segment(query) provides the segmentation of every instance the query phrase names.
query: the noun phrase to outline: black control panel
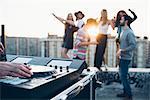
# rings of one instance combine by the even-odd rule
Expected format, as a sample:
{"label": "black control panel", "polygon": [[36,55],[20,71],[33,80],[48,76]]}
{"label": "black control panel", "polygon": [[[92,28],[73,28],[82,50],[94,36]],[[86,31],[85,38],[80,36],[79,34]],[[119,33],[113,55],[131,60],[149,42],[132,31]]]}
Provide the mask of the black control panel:
{"label": "black control panel", "polygon": [[77,60],[73,59],[74,60],[66,59],[51,58],[39,57],[20,56],[12,55],[7,55],[7,57],[8,61],[16,63],[20,63],[27,64],[31,67],[34,74],[33,75],[31,78],[25,79],[15,78],[6,77],[6,79],[0,80],[1,88],[1,98],[2,100],[9,99],[21,99],[19,98],[28,99],[37,99],[35,100],[42,99],[47,99],[53,97],[67,88],[76,82],[77,82],[79,77],[83,70],[83,69],[87,68],[87,65],[85,61],[81,60]]}

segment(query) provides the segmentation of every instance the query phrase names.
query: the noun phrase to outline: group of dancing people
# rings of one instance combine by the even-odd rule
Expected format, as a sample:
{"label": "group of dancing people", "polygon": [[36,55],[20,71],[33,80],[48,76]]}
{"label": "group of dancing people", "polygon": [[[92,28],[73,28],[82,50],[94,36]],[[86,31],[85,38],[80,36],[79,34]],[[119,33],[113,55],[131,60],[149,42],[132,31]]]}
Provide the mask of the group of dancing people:
{"label": "group of dancing people", "polygon": [[[129,16],[127,14],[124,10],[120,10],[114,18],[110,20],[109,21],[107,11],[106,9],[102,9],[100,18],[98,20],[96,19],[91,18],[87,19],[86,25],[83,20],[83,19],[85,15],[80,11],[74,13],[75,17],[76,17],[76,21],[74,21],[72,12],[67,15],[67,19],[62,18],[57,16],[53,13],[53,16],[57,18],[58,20],[64,24],[65,28],[65,33],[63,38],[63,42],[62,46],[61,55],[63,58],[69,58],[68,54],[67,54],[69,50],[73,49],[73,57],[74,59],[78,59],[85,60],[86,58],[86,52],[88,45],[96,45],[96,48],[94,62],[94,66],[98,68],[99,70],[102,65],[102,62],[104,59],[103,55],[104,57],[105,50],[107,43],[107,39],[111,34],[107,32],[110,25],[114,31],[115,27],[117,27],[117,37],[116,41],[118,50],[119,50],[119,43],[120,35],[122,31],[122,28],[120,24],[120,21],[122,17],[127,17],[129,21],[127,23],[130,29],[131,29],[130,25],[133,21],[137,19],[137,17],[135,13],[129,9],[129,10],[133,15],[134,17],[132,18]],[[95,36],[96,41],[90,41],[90,36],[88,32],[88,29],[93,26],[97,26],[99,30],[96,37]],[[74,42],[74,34],[76,31],[77,33],[77,34]],[[73,42],[75,43],[73,45]]]}
{"label": "group of dancing people", "polygon": [[[67,19],[62,19],[64,18],[59,17],[54,14],[52,15],[55,17],[61,22],[65,25],[65,32],[63,40],[61,55],[65,58],[69,58],[69,56],[67,54],[70,49],[73,49],[73,58],[76,59],[84,60],[86,59],[86,55],[87,49],[89,45],[96,45],[95,55],[94,60],[94,67],[96,67],[101,71],[102,62],[104,58],[105,49],[107,44],[107,39],[110,34],[108,33],[108,29],[110,25],[114,31],[115,28],[117,28],[117,35],[116,42],[117,48],[116,55],[119,60],[119,69],[121,81],[123,85],[123,93],[117,95],[117,97],[124,97],[128,99],[126,100],[132,100],[132,94],[131,90],[130,85],[127,79],[127,75],[129,67],[130,61],[131,63],[134,48],[136,48],[136,42],[134,33],[130,26],[131,23],[137,19],[137,17],[135,13],[131,10],[129,8],[129,11],[133,14],[133,18],[128,15],[124,10],[120,10],[114,18],[110,20],[109,21],[107,11],[106,9],[102,9],[101,11],[101,15],[99,19],[99,20],[92,18],[87,19],[86,23],[84,23],[83,19],[85,15],[84,15],[82,11],[75,12],[74,14],[76,18],[76,21],[73,20],[73,14],[71,13],[68,14]],[[93,26],[97,26],[99,30],[96,37],[95,38],[96,41],[90,41],[90,35],[87,30]],[[73,43],[74,39],[73,41],[74,32],[78,32],[77,33],[74,44]]]}

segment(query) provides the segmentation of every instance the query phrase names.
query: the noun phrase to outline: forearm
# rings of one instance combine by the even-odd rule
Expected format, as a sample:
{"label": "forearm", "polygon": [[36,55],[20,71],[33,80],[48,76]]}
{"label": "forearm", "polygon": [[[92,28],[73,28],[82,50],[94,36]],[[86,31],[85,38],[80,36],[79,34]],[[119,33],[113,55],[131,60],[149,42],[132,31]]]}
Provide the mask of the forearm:
{"label": "forearm", "polygon": [[64,22],[64,19],[60,17],[59,17],[54,14],[52,14],[54,17],[64,24],[63,20]]}
{"label": "forearm", "polygon": [[134,18],[133,16],[133,21],[137,19],[137,15],[134,13],[136,12],[134,12],[130,10],[130,12],[133,14]]}
{"label": "forearm", "polygon": [[56,17],[58,20],[64,24],[64,19],[60,17]]}
{"label": "forearm", "polygon": [[89,44],[89,42],[83,42],[79,43],[79,46],[88,46]]}
{"label": "forearm", "polygon": [[99,43],[98,42],[82,42],[78,45],[81,46],[95,45]]}

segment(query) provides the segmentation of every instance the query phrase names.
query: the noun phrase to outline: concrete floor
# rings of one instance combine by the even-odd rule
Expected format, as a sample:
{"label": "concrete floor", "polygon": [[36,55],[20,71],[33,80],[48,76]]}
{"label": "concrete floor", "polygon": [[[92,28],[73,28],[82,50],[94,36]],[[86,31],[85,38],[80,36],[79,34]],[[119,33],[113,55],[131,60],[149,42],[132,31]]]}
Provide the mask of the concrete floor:
{"label": "concrete floor", "polygon": [[[116,97],[116,93],[117,94],[122,92],[122,88],[123,88],[121,84],[117,83],[112,83],[109,85],[102,85],[102,88],[98,87],[97,87],[95,91],[97,92],[95,94],[96,100],[123,100],[123,98],[120,98]],[[133,96],[133,100],[150,100],[150,85],[149,83],[147,84],[142,88],[135,88],[134,84],[131,85]]]}

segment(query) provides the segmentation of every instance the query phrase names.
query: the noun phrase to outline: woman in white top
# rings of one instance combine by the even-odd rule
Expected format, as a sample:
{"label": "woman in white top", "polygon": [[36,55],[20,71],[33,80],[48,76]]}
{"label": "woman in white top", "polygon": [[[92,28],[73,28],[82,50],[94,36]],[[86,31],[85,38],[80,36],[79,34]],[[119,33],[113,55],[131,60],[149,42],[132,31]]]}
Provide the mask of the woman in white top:
{"label": "woman in white top", "polygon": [[100,44],[97,44],[96,49],[94,61],[94,66],[98,68],[99,70],[102,64],[103,59],[104,57],[103,58],[104,55],[107,42],[107,38],[109,34],[108,34],[107,30],[108,32],[109,25],[113,26],[113,24],[109,19],[108,21],[107,15],[107,11],[108,10],[104,9],[101,11],[101,15],[99,23],[99,35],[98,33],[96,40],[97,38],[97,42]]}

